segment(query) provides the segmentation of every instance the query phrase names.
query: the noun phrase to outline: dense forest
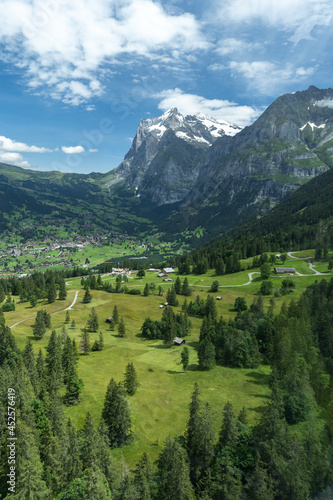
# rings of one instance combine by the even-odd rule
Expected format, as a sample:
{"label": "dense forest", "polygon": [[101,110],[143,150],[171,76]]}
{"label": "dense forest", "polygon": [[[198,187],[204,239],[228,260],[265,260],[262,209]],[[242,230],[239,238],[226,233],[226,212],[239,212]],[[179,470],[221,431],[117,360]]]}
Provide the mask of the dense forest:
{"label": "dense forest", "polygon": [[[134,471],[129,471],[124,460],[117,461],[111,458],[111,449],[121,447],[132,439],[132,418],[129,399],[136,387],[134,366],[128,366],[123,381],[110,380],[105,396],[103,410],[99,421],[94,421],[87,413],[83,429],[77,429],[64,416],[64,405],[77,404],[82,383],[77,377],[78,349],[66,331],[59,335],[52,333],[44,356],[41,350],[36,357],[30,339],[22,352],[18,349],[10,329],[0,312],[0,436],[2,452],[0,467],[1,474],[0,493],[7,499],[43,499],[72,500],[81,499],[178,500],[245,500],[301,500],[313,498],[328,498],[332,495],[333,467],[333,281],[322,280],[308,287],[297,302],[292,301],[275,315],[273,298],[269,310],[264,310],[261,299],[256,299],[250,306],[243,302],[234,320],[227,321],[217,317],[214,301],[208,297],[206,301],[185,299],[180,314],[173,314],[172,305],[165,308],[161,322],[151,322],[148,317],[142,327],[142,337],[157,336],[164,339],[167,348],[176,332],[189,333],[191,327],[189,316],[202,317],[198,349],[199,369],[208,371],[216,364],[238,368],[255,367],[262,363],[271,365],[270,395],[255,425],[249,425],[245,408],[236,416],[230,403],[223,405],[222,424],[218,435],[214,435],[211,408],[202,400],[196,384],[189,405],[187,425],[182,435],[167,437],[157,462],[152,463],[148,454],[143,454]],[[15,489],[9,490],[12,472],[16,477]],[[47,314],[40,314],[41,321],[48,322]],[[178,300],[174,290],[168,299]],[[186,297],[186,287],[177,291]],[[93,309],[89,327],[93,328]],[[51,275],[48,288],[56,278]],[[324,491],[326,496],[317,496]]]}

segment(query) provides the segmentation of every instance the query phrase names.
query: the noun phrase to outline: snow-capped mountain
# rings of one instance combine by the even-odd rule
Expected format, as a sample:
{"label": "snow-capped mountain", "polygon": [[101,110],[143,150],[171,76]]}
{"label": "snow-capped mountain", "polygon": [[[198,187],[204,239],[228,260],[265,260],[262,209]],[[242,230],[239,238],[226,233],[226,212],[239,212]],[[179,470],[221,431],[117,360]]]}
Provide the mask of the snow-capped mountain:
{"label": "snow-capped mountain", "polygon": [[127,187],[133,188],[136,196],[140,195],[142,189],[151,191],[153,200],[159,204],[172,203],[183,199],[195,183],[198,174],[197,165],[206,151],[217,139],[227,135],[233,136],[239,132],[242,128],[227,122],[218,121],[201,113],[193,115],[183,116],[176,108],[172,108],[158,117],[141,120],[131,147],[121,164],[113,172],[108,185],[124,180]]}

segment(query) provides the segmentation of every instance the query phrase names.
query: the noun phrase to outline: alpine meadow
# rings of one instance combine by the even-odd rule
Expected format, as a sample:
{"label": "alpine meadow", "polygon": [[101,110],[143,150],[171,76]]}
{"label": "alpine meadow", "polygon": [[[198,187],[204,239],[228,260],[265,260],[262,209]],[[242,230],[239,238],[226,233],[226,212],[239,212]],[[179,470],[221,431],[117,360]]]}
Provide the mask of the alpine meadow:
{"label": "alpine meadow", "polygon": [[326,500],[333,499],[333,95],[331,84],[332,7],[326,1],[256,2],[249,0],[213,0],[205,4],[148,0],[53,0],[43,3],[32,0],[19,0],[0,4],[0,418],[0,498],[8,500]]}

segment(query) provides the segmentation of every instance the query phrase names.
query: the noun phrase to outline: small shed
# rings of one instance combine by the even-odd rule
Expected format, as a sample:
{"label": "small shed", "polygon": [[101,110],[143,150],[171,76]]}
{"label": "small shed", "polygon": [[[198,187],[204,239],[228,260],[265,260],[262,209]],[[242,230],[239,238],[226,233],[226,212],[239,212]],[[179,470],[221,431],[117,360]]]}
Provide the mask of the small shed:
{"label": "small shed", "polygon": [[165,277],[168,275],[162,272],[158,274],[157,277]]}
{"label": "small shed", "polygon": [[164,305],[160,305],[159,307],[160,309],[164,308]]}
{"label": "small shed", "polygon": [[222,300],[222,297],[221,296],[217,296],[216,299],[217,300]]}
{"label": "small shed", "polygon": [[187,342],[183,339],[178,337],[175,337],[174,340],[174,345],[183,345]]}
{"label": "small shed", "polygon": [[113,317],[110,317],[106,319],[105,322],[107,323],[111,323],[113,319]]}
{"label": "small shed", "polygon": [[274,270],[275,274],[294,274],[296,273],[296,269],[294,268],[287,268],[275,267]]}

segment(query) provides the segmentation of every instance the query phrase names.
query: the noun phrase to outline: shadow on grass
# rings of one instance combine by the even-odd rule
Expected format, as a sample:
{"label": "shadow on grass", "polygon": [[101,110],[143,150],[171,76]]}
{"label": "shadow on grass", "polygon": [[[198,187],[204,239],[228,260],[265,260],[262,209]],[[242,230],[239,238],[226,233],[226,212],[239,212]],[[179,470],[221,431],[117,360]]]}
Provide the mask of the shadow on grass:
{"label": "shadow on grass", "polygon": [[256,406],[258,407],[251,408],[250,411],[253,411],[257,413],[262,414],[267,407],[268,406]]}
{"label": "shadow on grass", "polygon": [[250,372],[246,374],[246,375],[251,378],[250,382],[257,385],[268,385],[270,380],[270,375],[260,373],[256,372]]}
{"label": "shadow on grass", "polygon": [[159,349],[169,349],[169,347],[162,345],[148,345],[148,347]]}
{"label": "shadow on grass", "polygon": [[184,374],[185,372],[181,370],[182,371],[167,370],[167,373],[172,374]]}

